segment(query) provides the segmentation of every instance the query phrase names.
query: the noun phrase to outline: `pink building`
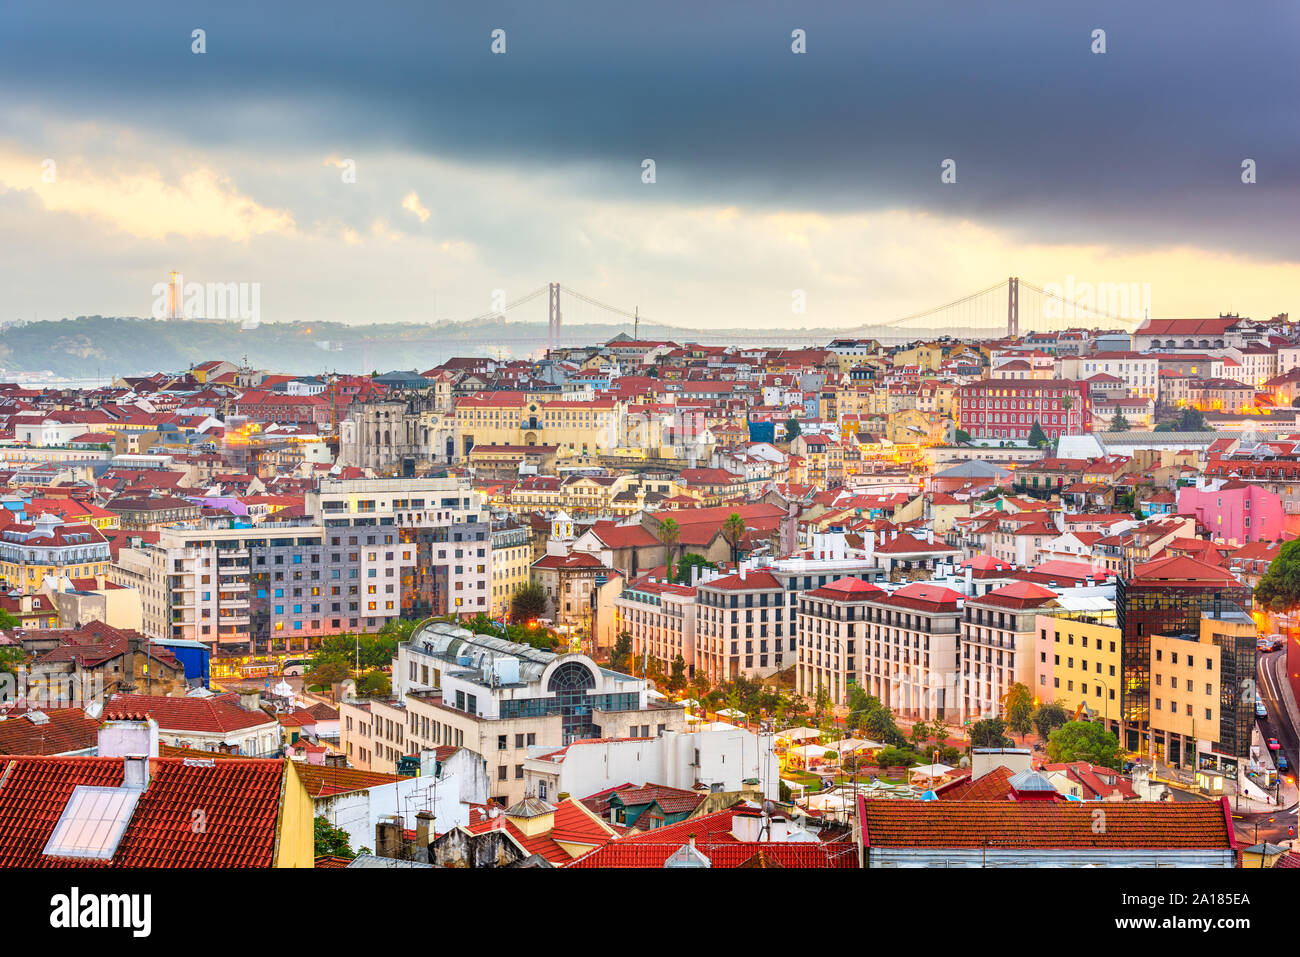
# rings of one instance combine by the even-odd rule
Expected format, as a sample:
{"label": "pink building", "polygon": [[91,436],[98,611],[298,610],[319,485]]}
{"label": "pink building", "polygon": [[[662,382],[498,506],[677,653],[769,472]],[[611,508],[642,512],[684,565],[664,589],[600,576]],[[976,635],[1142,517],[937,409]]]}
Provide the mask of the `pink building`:
{"label": "pink building", "polygon": [[1279,496],[1261,487],[1232,479],[1226,481],[1216,479],[1201,487],[1186,487],[1178,490],[1177,509],[1182,515],[1194,515],[1215,540],[1235,544],[1257,541],[1270,541],[1278,539],[1284,528],[1284,512]]}

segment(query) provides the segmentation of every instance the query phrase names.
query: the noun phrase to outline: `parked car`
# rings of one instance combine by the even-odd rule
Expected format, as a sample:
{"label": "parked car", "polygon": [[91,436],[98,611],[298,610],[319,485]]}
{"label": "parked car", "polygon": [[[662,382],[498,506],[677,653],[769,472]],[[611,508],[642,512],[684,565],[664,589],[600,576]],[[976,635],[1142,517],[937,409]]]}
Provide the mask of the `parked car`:
{"label": "parked car", "polygon": [[1271,750],[1275,751],[1280,750],[1280,744],[1277,738],[1273,737],[1267,738],[1267,747]]}
{"label": "parked car", "polygon": [[1279,771],[1284,771],[1288,770],[1289,766],[1288,760],[1284,754],[1279,753],[1277,760],[1277,767]]}
{"label": "parked car", "polygon": [[1265,705],[1261,702],[1257,702],[1255,708],[1255,713],[1259,718],[1267,719],[1268,715]]}

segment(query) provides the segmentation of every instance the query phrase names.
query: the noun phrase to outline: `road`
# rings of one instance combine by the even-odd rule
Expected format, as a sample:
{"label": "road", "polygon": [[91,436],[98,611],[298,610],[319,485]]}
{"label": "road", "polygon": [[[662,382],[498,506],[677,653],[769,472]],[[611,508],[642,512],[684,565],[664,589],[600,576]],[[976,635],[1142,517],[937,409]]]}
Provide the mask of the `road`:
{"label": "road", "polygon": [[[1258,719],[1261,735],[1266,740],[1271,737],[1277,738],[1290,766],[1283,776],[1295,781],[1297,762],[1300,758],[1300,739],[1282,700],[1281,685],[1285,680],[1286,655],[1283,650],[1258,655],[1258,694],[1268,713],[1268,719]],[[1285,792],[1288,786],[1284,783],[1283,806],[1292,805],[1289,810],[1234,815],[1238,840],[1251,845],[1262,839],[1277,843],[1289,839],[1288,828],[1296,828],[1295,788],[1291,787],[1289,800]]]}

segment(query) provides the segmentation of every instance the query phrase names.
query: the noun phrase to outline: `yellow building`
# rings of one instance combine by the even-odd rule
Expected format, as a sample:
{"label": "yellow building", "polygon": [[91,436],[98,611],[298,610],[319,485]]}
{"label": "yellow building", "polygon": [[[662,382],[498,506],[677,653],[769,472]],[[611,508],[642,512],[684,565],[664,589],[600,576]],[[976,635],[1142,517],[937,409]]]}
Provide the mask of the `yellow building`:
{"label": "yellow building", "polygon": [[1120,716],[1122,669],[1121,664],[1122,632],[1114,623],[1092,615],[1066,616],[1057,617],[1039,616],[1036,676],[1048,678],[1046,690],[1041,679],[1036,690],[1044,699],[1059,702],[1072,716],[1084,705],[1088,712],[1108,722],[1117,722]]}
{"label": "yellow building", "polygon": [[934,372],[938,371],[945,356],[944,347],[937,343],[926,343],[894,354],[892,360],[894,368],[910,365],[920,366],[922,370]]}
{"label": "yellow building", "polygon": [[959,501],[952,496],[944,493],[934,493],[927,504],[928,516],[936,537],[945,534],[952,528],[957,518],[968,518],[971,514],[971,505],[969,501],[965,502]]}
{"label": "yellow building", "polygon": [[1254,720],[1253,701],[1242,699],[1241,714],[1221,714],[1221,685],[1224,662],[1240,655],[1253,678],[1254,670],[1250,662],[1257,635],[1256,623],[1242,611],[1213,616],[1203,615],[1196,635],[1151,635],[1150,724],[1152,743],[1160,759],[1184,764],[1195,751],[1197,740],[1218,745],[1222,753],[1242,755],[1247,751]]}
{"label": "yellow building", "polygon": [[530,529],[524,526],[514,524],[492,529],[490,617],[500,619],[509,613],[512,597],[521,585],[529,581],[533,558]]}
{"label": "yellow building", "polygon": [[477,445],[557,446],[557,455],[562,456],[599,453],[617,447],[620,404],[612,399],[578,400],[558,398],[552,395],[502,391],[481,393],[457,399],[455,405],[459,455],[465,457]]}
{"label": "yellow building", "polygon": [[41,515],[30,523],[14,523],[0,532],[0,574],[9,589],[18,589],[27,594],[38,591],[46,576],[84,579],[107,575],[111,561],[109,544],[100,530],[84,523],[70,523],[49,515]]}
{"label": "yellow building", "polygon": [[955,435],[955,427],[950,419],[931,413],[922,412],[918,409],[908,409],[894,413],[889,419],[885,437],[896,444],[912,444],[921,446],[942,445],[951,441]]}

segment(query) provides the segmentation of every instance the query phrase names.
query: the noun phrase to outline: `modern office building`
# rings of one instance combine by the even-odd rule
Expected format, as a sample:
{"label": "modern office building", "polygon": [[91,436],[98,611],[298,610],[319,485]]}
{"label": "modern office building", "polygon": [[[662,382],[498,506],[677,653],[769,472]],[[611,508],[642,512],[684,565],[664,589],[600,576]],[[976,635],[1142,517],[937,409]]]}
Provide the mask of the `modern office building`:
{"label": "modern office building", "polygon": [[[1155,652],[1175,654],[1179,646],[1168,645],[1168,636],[1192,636],[1174,640],[1202,642],[1202,618],[1220,620],[1226,625],[1209,631],[1210,643],[1220,645],[1218,726],[1212,739],[1210,752],[1231,763],[1248,752],[1240,746],[1252,719],[1248,713],[1249,679],[1253,681],[1256,669],[1254,633],[1226,626],[1250,615],[1253,592],[1228,570],[1187,557],[1170,557],[1136,566],[1130,578],[1118,581],[1116,597],[1117,623],[1122,635],[1122,746],[1133,752],[1155,752],[1159,758],[1169,738],[1153,734],[1155,696],[1161,698],[1161,710],[1167,712],[1167,697],[1154,682],[1153,669],[1164,676]],[[1184,708],[1192,702],[1192,691],[1174,699]],[[1202,723],[1216,720],[1202,717]]]}
{"label": "modern office building", "polygon": [[306,512],[323,525],[331,547],[347,548],[357,564],[361,589],[359,610],[364,618],[404,617],[416,619],[445,614],[467,616],[490,611],[490,521],[480,495],[456,478],[358,480],[323,479],[318,490],[306,496]]}
{"label": "modern office building", "polygon": [[121,549],[109,576],[117,583],[142,589],[145,634],[208,643],[223,656],[306,652],[320,636],[357,631],[374,632],[398,617],[421,618],[446,614],[470,615],[488,610],[490,549],[486,516],[479,511],[478,497],[452,479],[326,480],[307,498],[308,516],[300,521],[210,528],[183,525],[160,530],[157,543],[138,541]]}

